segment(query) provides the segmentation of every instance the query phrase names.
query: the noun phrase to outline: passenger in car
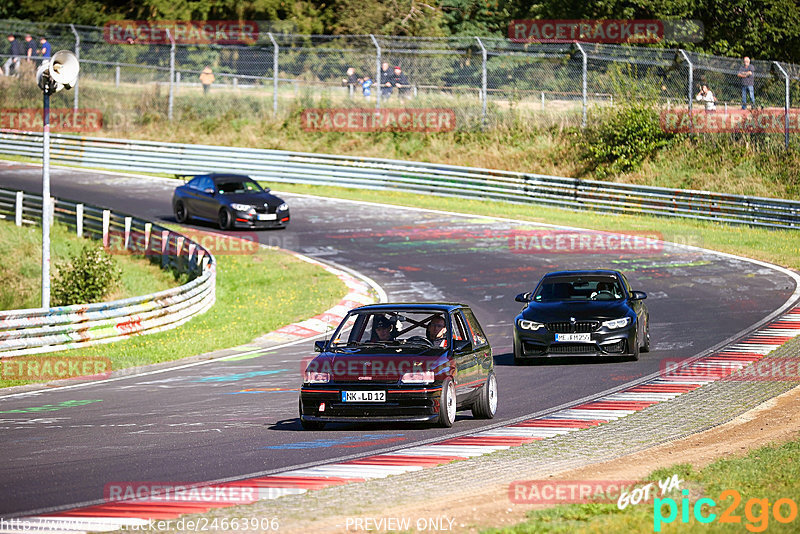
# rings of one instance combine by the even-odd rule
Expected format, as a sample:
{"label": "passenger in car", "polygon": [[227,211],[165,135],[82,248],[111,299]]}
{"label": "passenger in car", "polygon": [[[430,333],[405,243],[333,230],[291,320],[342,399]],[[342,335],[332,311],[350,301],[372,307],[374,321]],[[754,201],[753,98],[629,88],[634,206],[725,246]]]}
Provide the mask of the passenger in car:
{"label": "passenger in car", "polygon": [[427,339],[431,341],[435,347],[442,348],[447,346],[446,333],[446,324],[444,318],[440,315],[435,315],[429,322],[427,326],[426,333]]}

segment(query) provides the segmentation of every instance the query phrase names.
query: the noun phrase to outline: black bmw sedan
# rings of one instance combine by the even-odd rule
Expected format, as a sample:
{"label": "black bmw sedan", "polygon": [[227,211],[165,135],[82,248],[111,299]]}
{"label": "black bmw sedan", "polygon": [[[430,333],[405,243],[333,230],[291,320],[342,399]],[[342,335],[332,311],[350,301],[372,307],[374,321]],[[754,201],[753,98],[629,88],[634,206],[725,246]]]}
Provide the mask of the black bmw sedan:
{"label": "black bmw sedan", "polygon": [[460,304],[376,304],[353,309],[344,318],[330,340],[316,342],[315,349],[321,353],[305,365],[299,403],[300,420],[304,429],[319,429],[332,422],[431,422],[450,428],[459,409],[470,409],[474,417],[490,419],[494,417],[497,407],[497,384],[493,368],[492,350],[470,307]]}
{"label": "black bmw sedan", "polygon": [[633,291],[624,275],[620,271],[606,270],[552,272],[545,275],[533,291],[517,295],[516,300],[527,304],[514,320],[514,363],[518,364],[526,360],[558,356],[626,356],[638,360],[640,351],[646,352],[650,350],[649,312],[644,301],[646,294],[640,291]]}
{"label": "black bmw sedan", "polygon": [[172,201],[174,216],[179,223],[184,223],[191,218],[215,222],[224,230],[235,228],[284,228],[288,225],[290,218],[288,205],[281,199],[262,187],[248,176],[231,174],[206,174],[196,176],[185,184],[176,188]]}

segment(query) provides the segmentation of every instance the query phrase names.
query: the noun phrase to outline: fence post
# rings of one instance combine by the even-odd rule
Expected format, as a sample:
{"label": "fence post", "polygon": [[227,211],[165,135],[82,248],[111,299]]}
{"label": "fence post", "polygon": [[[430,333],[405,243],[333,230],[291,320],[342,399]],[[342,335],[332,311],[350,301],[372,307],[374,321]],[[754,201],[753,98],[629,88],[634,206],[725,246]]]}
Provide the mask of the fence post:
{"label": "fence post", "polygon": [[[70,24],[70,27],[75,37],[75,55],[78,61],[80,60],[80,37],[73,24]],[[77,80],[73,88],[74,96],[73,104],[73,109],[77,111],[79,104],[79,83]]]}
{"label": "fence post", "polygon": [[693,84],[693,65],[687,53],[683,49],[679,49],[679,52],[687,63],[688,67],[688,77],[687,92],[688,108],[690,119],[690,128],[693,133],[694,129],[693,124],[693,118],[692,114],[693,108],[693,96],[692,92]]}
{"label": "fence post", "polygon": [[181,73],[180,71],[176,71],[175,75],[176,77],[175,84],[177,89],[181,88],[180,87],[181,81]]}
{"label": "fence post", "polygon": [[169,238],[170,234],[169,230],[162,230],[161,235],[161,263],[162,267],[166,267],[169,262],[168,258],[169,248]]}
{"label": "fence post", "polygon": [[581,126],[585,127],[587,123],[587,78],[588,74],[587,69],[588,58],[586,53],[581,44],[576,41],[575,44],[582,56],[582,119]]}
{"label": "fence post", "polygon": [[269,32],[268,35],[273,45],[273,113],[277,116],[278,108],[278,81],[279,59],[279,47],[271,32]]}
{"label": "fence post", "polygon": [[84,213],[84,204],[80,203],[76,205],[76,235],[79,237],[83,237]]}
{"label": "fence post", "polygon": [[115,67],[115,87],[119,87],[120,83],[120,66],[117,64]]}
{"label": "fence post", "polygon": [[476,36],[476,39],[481,49],[482,55],[482,79],[481,92],[482,114],[482,124],[484,128],[486,126],[487,110],[487,62],[488,56],[487,51],[480,38]]}
{"label": "fence post", "polygon": [[15,226],[22,226],[23,210],[23,203],[24,191],[16,191],[15,216]]}
{"label": "fence post", "polygon": [[381,48],[377,40],[372,33],[370,37],[373,43],[376,48],[376,71],[375,86],[377,87],[376,96],[376,109],[380,109],[381,105],[381,86],[380,82],[381,66]]}
{"label": "fence post", "polygon": [[169,86],[168,109],[168,120],[172,121],[173,115],[174,91],[175,58],[175,41],[168,28],[166,32],[171,44],[170,51],[169,76]]}
{"label": "fence post", "polygon": [[124,220],[125,227],[124,244],[124,250],[128,251],[130,243],[131,228],[132,222],[132,217],[126,216]]}
{"label": "fence post", "polygon": [[790,120],[789,116],[790,108],[790,78],[786,70],[775,60],[773,63],[784,77],[785,81],[785,148],[789,149],[789,124]]}
{"label": "fence post", "polygon": [[109,244],[110,217],[111,213],[110,210],[103,210],[102,215],[102,241],[104,248],[108,248]]}

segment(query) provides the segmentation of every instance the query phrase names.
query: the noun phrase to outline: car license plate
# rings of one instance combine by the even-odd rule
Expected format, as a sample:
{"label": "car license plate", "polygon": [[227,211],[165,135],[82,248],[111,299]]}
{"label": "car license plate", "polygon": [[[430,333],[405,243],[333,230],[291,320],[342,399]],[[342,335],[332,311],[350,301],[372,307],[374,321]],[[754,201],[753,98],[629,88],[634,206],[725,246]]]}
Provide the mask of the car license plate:
{"label": "car license plate", "polygon": [[257,216],[257,220],[261,221],[272,220],[276,220],[276,214],[258,214]]}
{"label": "car license plate", "polygon": [[565,334],[556,334],[555,340],[561,342],[591,342],[591,333],[567,333]]}
{"label": "car license plate", "polygon": [[386,391],[342,391],[341,394],[342,398],[342,402],[386,402]]}

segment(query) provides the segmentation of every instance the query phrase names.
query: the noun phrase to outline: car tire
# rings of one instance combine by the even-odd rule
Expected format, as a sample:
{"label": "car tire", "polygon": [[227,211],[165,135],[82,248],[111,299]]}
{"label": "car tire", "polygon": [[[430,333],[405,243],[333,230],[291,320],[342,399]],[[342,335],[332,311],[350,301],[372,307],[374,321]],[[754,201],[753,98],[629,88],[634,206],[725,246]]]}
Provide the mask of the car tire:
{"label": "car tire", "polygon": [[644,341],[644,345],[642,345],[640,351],[646,353],[650,351],[651,342],[649,327],[649,317],[645,324]]}
{"label": "car tire", "polygon": [[451,378],[446,378],[442,384],[442,390],[440,400],[439,418],[438,421],[439,425],[446,428],[452,427],[457,409],[457,402],[455,388],[454,384]]}
{"label": "car tire", "polygon": [[481,389],[478,400],[472,405],[472,413],[475,418],[484,419],[491,419],[495,416],[497,408],[497,386],[496,377],[494,372],[490,372],[484,385]]}
{"label": "car tire", "polygon": [[228,209],[224,208],[219,211],[218,217],[218,224],[221,230],[229,230],[232,228],[233,218]]}
{"label": "car tire", "polygon": [[302,419],[302,401],[299,401],[300,422],[303,429],[306,430],[322,430],[325,426],[326,422],[314,421],[308,421]]}
{"label": "car tire", "polygon": [[513,340],[513,356],[514,354],[513,361],[515,366],[519,366],[524,364],[524,360],[521,355],[521,351],[518,347],[516,340]]}
{"label": "car tire", "polygon": [[[638,335],[637,338],[633,344],[633,349],[631,353],[631,357],[633,361],[637,361],[639,360],[640,350],[638,338]],[[630,342],[629,345],[630,347]]]}
{"label": "car tire", "polygon": [[180,200],[175,203],[174,208],[174,212],[175,218],[177,222],[182,224],[187,222],[190,217],[185,205],[182,200],[181,202]]}

